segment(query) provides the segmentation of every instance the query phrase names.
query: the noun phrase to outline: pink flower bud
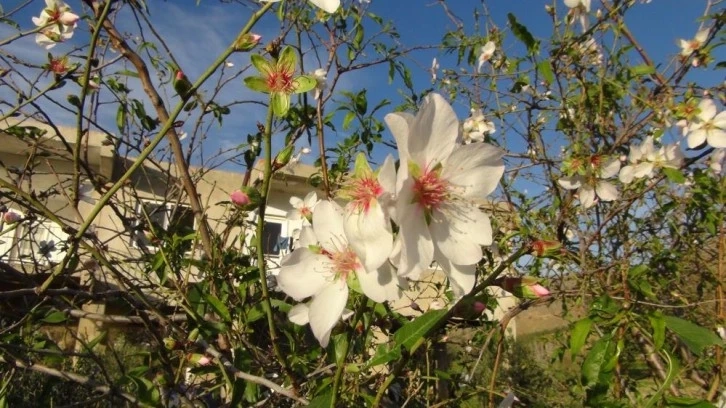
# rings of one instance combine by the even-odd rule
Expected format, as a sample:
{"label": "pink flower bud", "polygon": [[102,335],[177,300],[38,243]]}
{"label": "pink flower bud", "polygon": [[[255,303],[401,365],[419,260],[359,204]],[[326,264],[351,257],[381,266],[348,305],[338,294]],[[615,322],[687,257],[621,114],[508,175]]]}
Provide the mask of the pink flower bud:
{"label": "pink flower bud", "polygon": [[12,211],[8,211],[3,215],[3,219],[6,224],[14,224],[22,220],[22,217],[18,214]]}
{"label": "pink flower bud", "polygon": [[539,284],[535,284],[529,287],[531,288],[533,293],[538,297],[543,297],[548,296],[550,295],[550,291],[546,288]]}
{"label": "pink flower bud", "polygon": [[188,360],[192,363],[194,363],[200,366],[206,366],[210,364],[211,364],[212,360],[211,358],[207,356],[202,354],[195,353],[188,356]]}
{"label": "pink flower bud", "polygon": [[473,311],[477,314],[481,314],[482,313],[486,310],[486,306],[483,302],[477,301],[475,301],[472,306]]}
{"label": "pink flower bud", "polygon": [[65,12],[59,17],[58,21],[62,24],[68,26],[70,26],[76,24],[79,19],[79,16],[73,13],[69,12]]}
{"label": "pink flower bud", "polygon": [[185,78],[185,74],[180,70],[179,69],[176,73],[176,80],[179,81],[183,80]]}
{"label": "pink flower bud", "polygon": [[244,206],[250,204],[251,201],[248,195],[239,190],[236,190],[230,194],[230,201],[237,206]]}

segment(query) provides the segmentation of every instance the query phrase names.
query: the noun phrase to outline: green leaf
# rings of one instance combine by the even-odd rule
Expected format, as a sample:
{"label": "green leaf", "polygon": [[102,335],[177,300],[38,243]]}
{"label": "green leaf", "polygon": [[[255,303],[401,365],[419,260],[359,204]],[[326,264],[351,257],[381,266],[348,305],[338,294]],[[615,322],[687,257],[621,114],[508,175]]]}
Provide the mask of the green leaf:
{"label": "green leaf", "polygon": [[49,313],[42,319],[41,320],[46,323],[55,324],[59,323],[64,322],[68,319],[65,313],[61,311],[55,310]]}
{"label": "green leaf", "polygon": [[446,310],[431,310],[420,316],[414,320],[406,324],[394,333],[393,337],[395,344],[406,347],[409,350],[422,338],[438,323],[440,318],[444,316],[447,312]]}
{"label": "green leaf", "polygon": [[355,104],[356,110],[360,115],[364,115],[367,111],[367,104],[366,91],[364,90],[362,91],[356,95],[355,100]]}
{"label": "green leaf", "polygon": [[394,346],[390,344],[382,344],[378,346],[375,354],[372,359],[368,361],[367,366],[368,368],[387,363],[392,361],[397,360],[401,357],[401,350],[400,346]]}
{"label": "green leaf", "polygon": [[269,87],[266,80],[261,77],[246,77],[244,80],[246,86],[251,89],[255,91],[265,93],[269,93],[270,91]]}
{"label": "green leaf", "polygon": [[348,338],[347,333],[342,333],[337,335],[333,336],[333,342],[336,360],[335,360],[337,365],[342,365],[347,357],[348,345]]}
{"label": "green leaf", "polygon": [[712,331],[697,325],[686,320],[671,316],[664,316],[666,327],[675,333],[686,345],[691,351],[698,355],[702,354],[705,348],[715,345],[723,345],[723,341]]}
{"label": "green leaf", "polygon": [[302,93],[307,92],[313,89],[317,86],[317,80],[311,76],[303,75],[294,79],[294,86],[295,88],[294,93]]}
{"label": "green leaf", "polygon": [[587,317],[576,322],[572,330],[570,341],[570,351],[573,356],[577,355],[581,349],[584,345],[590,332],[593,321]]}
{"label": "green leaf", "polygon": [[123,133],[126,121],[127,114],[126,111],[126,107],[124,104],[120,104],[118,109],[117,111],[116,122],[118,130]]}
{"label": "green leaf", "polygon": [[665,332],[666,324],[663,315],[658,311],[648,316],[653,330],[653,335],[654,345],[656,350],[660,350],[663,346],[665,339]]}
{"label": "green leaf", "polygon": [[633,67],[630,67],[630,71],[633,76],[637,76],[650,75],[655,73],[656,71],[655,67],[650,65],[645,64],[641,64]]}
{"label": "green leaf", "polygon": [[608,334],[597,341],[590,350],[583,363],[582,370],[582,375],[585,387],[593,387],[599,384],[607,384],[610,370],[608,370],[612,357],[615,353],[615,345],[613,341],[612,336]]}
{"label": "green leaf", "polygon": [[329,390],[321,395],[317,396],[308,403],[308,408],[332,408],[333,398],[332,391]]}
{"label": "green leaf", "polygon": [[215,296],[211,294],[205,294],[205,299],[207,302],[215,311],[225,322],[231,322],[231,316],[229,311],[227,307]]}
{"label": "green leaf", "polygon": [[663,350],[663,354],[668,365],[668,371],[664,380],[661,384],[657,392],[650,399],[644,408],[649,408],[655,406],[659,402],[662,396],[666,389],[668,389],[680,370],[680,366],[677,360],[671,357],[667,351]]}
{"label": "green leaf", "polygon": [[535,55],[538,51],[539,43],[532,35],[525,26],[519,23],[516,18],[512,13],[508,13],[508,21],[513,34],[521,41],[524,43],[527,48],[529,55]]}
{"label": "green leaf", "polygon": [[271,103],[274,114],[279,117],[284,117],[287,113],[289,109],[290,105],[290,97],[288,94],[281,92],[276,92],[271,95]]}
{"label": "green leaf", "polygon": [[356,117],[355,112],[351,111],[349,112],[348,112],[344,118],[342,125],[343,126],[343,130],[348,130],[352,121]]}
{"label": "green leaf", "polygon": [[675,183],[682,184],[686,181],[686,177],[682,174],[680,170],[671,168],[663,168],[663,172],[669,180]]}
{"label": "green leaf", "polygon": [[549,60],[544,60],[537,64],[537,68],[539,72],[542,76],[544,80],[547,84],[552,84],[555,79],[551,64]]}
{"label": "green leaf", "polygon": [[667,403],[667,407],[672,408],[716,408],[716,406],[706,401],[697,398],[681,397],[666,395],[665,399]]}

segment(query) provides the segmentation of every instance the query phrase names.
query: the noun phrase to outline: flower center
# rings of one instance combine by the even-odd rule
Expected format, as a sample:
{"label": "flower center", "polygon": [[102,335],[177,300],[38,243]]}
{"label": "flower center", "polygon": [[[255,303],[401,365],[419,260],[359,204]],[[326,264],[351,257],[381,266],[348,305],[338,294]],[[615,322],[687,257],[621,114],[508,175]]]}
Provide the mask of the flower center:
{"label": "flower center", "polygon": [[439,208],[449,198],[449,187],[447,182],[441,178],[437,171],[427,171],[421,176],[414,179],[414,201],[428,213]]}
{"label": "flower center", "polygon": [[49,64],[49,70],[54,73],[58,74],[62,74],[67,70],[65,63],[66,62],[62,59],[51,59],[50,63]]}
{"label": "flower center", "polygon": [[383,189],[377,179],[370,177],[366,177],[353,180],[348,192],[351,202],[357,210],[368,212],[371,202],[379,197],[383,193]]}
{"label": "flower center", "polygon": [[357,256],[350,247],[345,247],[342,251],[332,252],[323,249],[321,253],[328,257],[333,263],[333,267],[336,278],[340,278],[347,280],[349,274],[354,273],[361,265]]}
{"label": "flower center", "polygon": [[293,81],[293,77],[292,73],[288,72],[271,72],[267,78],[267,84],[271,92],[280,92],[290,94],[294,92],[295,86]]}

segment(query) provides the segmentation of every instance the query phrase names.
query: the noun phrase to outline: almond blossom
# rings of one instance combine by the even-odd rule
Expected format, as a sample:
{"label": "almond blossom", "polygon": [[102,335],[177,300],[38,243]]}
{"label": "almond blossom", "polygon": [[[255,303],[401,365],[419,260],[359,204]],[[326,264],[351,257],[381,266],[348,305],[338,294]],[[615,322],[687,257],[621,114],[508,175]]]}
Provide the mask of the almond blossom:
{"label": "almond blossom", "polygon": [[393,236],[389,214],[396,183],[395,165],[392,157],[388,156],[377,174],[373,173],[369,166],[364,154],[360,153],[356,159],[354,171],[351,178],[341,191],[340,196],[350,200],[345,208],[344,229],[352,248],[356,251],[367,270],[375,270],[386,262],[392,250],[393,244]]}
{"label": "almond blossom", "polygon": [[393,218],[400,227],[391,258],[401,276],[416,278],[435,260],[449,277],[455,296],[462,296],[474,287],[476,265],[482,257],[482,245],[492,244],[492,230],[489,217],[478,208],[496,187],[504,171],[502,150],[486,143],[461,145],[459,138],[459,121],[451,106],[440,94],[432,93],[426,97],[416,116],[405,113],[391,113],[384,118],[397,142],[401,164],[399,168],[396,187],[397,195]]}
{"label": "almond blossom", "polygon": [[620,169],[619,180],[626,184],[632,182],[635,178],[653,177],[656,168],[680,168],[684,160],[684,156],[678,145],[674,144],[663,146],[656,150],[654,143],[653,137],[647,137],[643,144],[631,146],[628,158],[629,164]]}
{"label": "almond blossom", "polygon": [[277,279],[278,287],[298,302],[310,297],[307,308],[299,307],[293,311],[305,314],[293,313],[290,317],[293,322],[308,322],[314,335],[323,348],[327,346],[332,329],[343,314],[349,293],[348,281],[357,279],[364,294],[371,299],[377,302],[399,299],[401,295],[400,282],[390,268],[381,268],[377,270],[367,270],[356,252],[350,245],[344,231],[344,218],[343,209],[336,203],[325,200],[317,204],[314,210],[312,227],[303,227],[299,241],[299,247],[283,259]]}
{"label": "almond blossom", "polygon": [[[340,0],[307,0],[312,4],[328,13],[334,13],[340,6]],[[259,0],[262,2],[278,2],[281,0]]]}
{"label": "almond blossom", "polygon": [[681,49],[680,53],[682,57],[687,57],[702,47],[705,43],[708,37],[709,31],[708,29],[704,29],[698,31],[692,40],[679,39],[679,45]]}
{"label": "almond blossom", "polygon": [[290,197],[289,201],[293,209],[287,212],[286,217],[288,220],[295,221],[302,219],[312,222],[312,216],[313,210],[318,202],[317,192],[313,191],[307,194],[304,199],[294,196]]}
{"label": "almond blossom", "polygon": [[558,180],[558,184],[562,187],[568,190],[578,190],[578,197],[581,204],[586,209],[592,207],[598,202],[598,198],[603,201],[613,201],[617,199],[619,195],[617,188],[610,182],[606,180],[618,174],[620,167],[620,162],[616,159],[610,161],[603,166],[601,156],[593,156],[590,160],[589,166],[583,169],[578,160],[574,160],[570,167],[577,170],[577,174],[567,177],[562,177]]}
{"label": "almond blossom", "polygon": [[463,142],[466,144],[474,142],[480,142],[484,141],[486,136],[495,133],[496,129],[494,123],[486,120],[486,118],[480,109],[472,109],[471,114],[463,123],[462,127],[463,133]]}
{"label": "almond blossom", "polygon": [[496,50],[496,44],[492,41],[488,41],[485,45],[481,47],[481,51],[478,60],[478,66],[477,70],[480,71],[483,65],[486,61],[490,60]]}
{"label": "almond blossom", "polygon": [[573,17],[578,17],[582,26],[583,30],[587,30],[588,25],[587,14],[591,9],[591,0],[564,0],[565,5],[570,8],[572,13]]}
{"label": "almond blossom", "polygon": [[54,47],[58,42],[62,42],[71,38],[79,20],[79,16],[71,12],[69,6],[61,0],[46,0],[46,8],[42,10],[40,16],[32,18],[33,23],[41,29],[36,36],[36,43],[46,49]]}
{"label": "almond blossom", "polygon": [[717,112],[717,107],[712,99],[703,99],[698,106],[699,111],[695,120],[690,123],[687,130],[687,142],[689,148],[695,148],[701,145],[705,142],[712,147],[717,148],[726,148],[726,111]]}

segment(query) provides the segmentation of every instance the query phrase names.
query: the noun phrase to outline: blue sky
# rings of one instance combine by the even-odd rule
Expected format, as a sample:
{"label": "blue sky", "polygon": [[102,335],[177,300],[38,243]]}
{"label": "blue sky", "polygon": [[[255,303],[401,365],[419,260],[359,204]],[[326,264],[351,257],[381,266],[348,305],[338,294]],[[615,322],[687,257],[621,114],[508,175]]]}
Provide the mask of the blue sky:
{"label": "blue sky", "polygon": [[[165,40],[183,70],[194,80],[231,41],[257,5],[252,0],[239,4],[225,4],[212,0],[182,0],[161,2],[149,0],[152,21]],[[693,37],[699,26],[697,20],[703,11],[706,0],[654,0],[649,4],[636,4],[626,18],[630,29],[655,61],[669,62],[678,51],[677,39]],[[447,0],[447,5],[451,13],[460,18],[468,35],[483,36],[495,26],[500,30],[507,31],[507,13],[513,13],[535,37],[547,39],[552,30],[552,21],[545,11],[545,5],[555,5],[560,16],[567,10],[562,1],[524,0]],[[399,33],[401,46],[412,47],[439,44],[446,31],[455,27],[436,0],[371,0],[369,11],[393,22]],[[254,131],[256,122],[264,119],[264,111],[251,105],[235,105],[221,128],[215,124],[209,127],[203,149],[205,160],[220,148],[229,148],[244,142],[246,134]],[[389,86],[387,80],[388,66],[343,75],[336,91],[368,89],[369,102],[386,98],[391,99],[394,106],[402,102],[397,90],[403,86],[398,80]],[[429,68],[433,57],[437,57],[442,68],[456,68],[454,59],[435,49],[426,49],[409,53],[404,59],[411,70],[416,90],[420,91],[431,87]],[[5,50],[40,65],[46,60],[46,52],[35,45],[31,36],[6,46]],[[253,75],[255,71],[248,71],[233,80],[228,88],[217,98],[221,104],[251,98],[265,100],[246,89],[242,83],[242,77]],[[270,14],[253,31],[263,35],[263,41],[275,38],[280,23]],[[29,18],[43,7],[43,0],[35,0],[15,16],[23,29],[33,28]],[[248,55],[236,54],[228,60],[235,65],[211,80],[228,79],[248,65]],[[53,49],[53,53],[67,52],[88,38],[88,27],[81,23],[74,39]],[[121,14],[115,22],[124,32],[137,33],[136,23],[129,14]],[[521,54],[521,45],[510,33],[506,33],[503,48],[505,52]],[[697,79],[710,86],[724,81],[720,71],[704,74],[702,70]],[[101,122],[114,129],[115,110],[101,112]],[[453,104],[462,120],[468,115],[468,106],[463,100]],[[479,27],[475,27],[474,11],[482,12],[484,3],[491,19],[481,18]],[[19,1],[4,1],[3,6],[6,12],[23,3]],[[15,32],[8,26],[0,25],[0,39]],[[331,143],[345,135],[338,125],[339,136],[328,132],[327,140]],[[135,98],[145,99],[138,86],[131,85]],[[306,67],[311,71],[318,67],[313,59],[305,59]],[[82,10],[80,1],[69,0],[68,4],[75,10]],[[59,112],[61,121],[71,121],[71,114]],[[359,4],[357,0],[343,0],[344,7]],[[58,91],[58,100],[64,100],[62,93],[69,93],[69,87]],[[175,102],[174,93],[167,88],[166,97]],[[592,0],[593,11],[602,6],[598,0]],[[4,90],[0,90],[0,96],[9,97]],[[59,108],[48,104],[55,113]],[[463,66],[471,72],[474,66]]]}

